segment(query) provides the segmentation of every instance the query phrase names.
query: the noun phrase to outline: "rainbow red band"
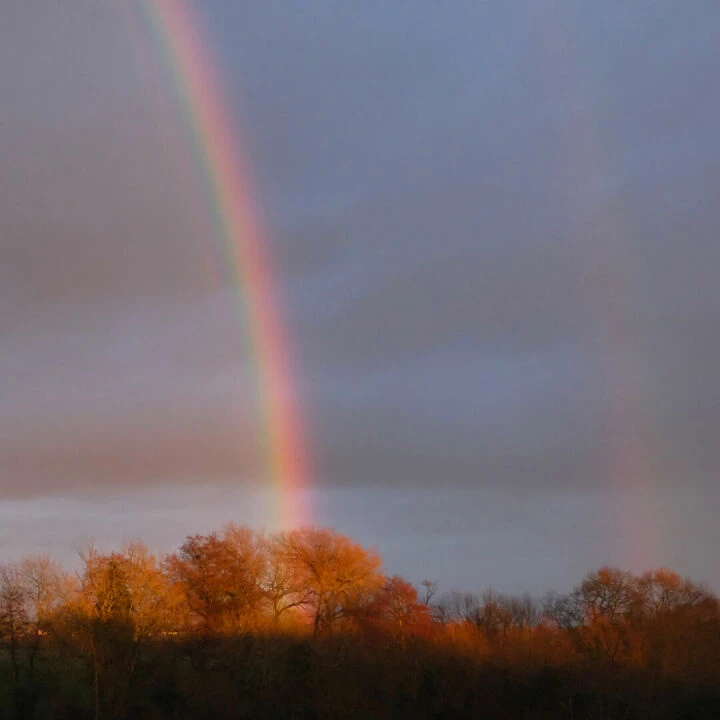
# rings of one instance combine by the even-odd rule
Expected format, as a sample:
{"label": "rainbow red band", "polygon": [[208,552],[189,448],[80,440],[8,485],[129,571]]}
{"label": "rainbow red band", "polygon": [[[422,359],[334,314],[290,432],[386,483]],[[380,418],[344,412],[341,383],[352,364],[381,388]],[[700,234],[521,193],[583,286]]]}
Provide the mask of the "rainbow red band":
{"label": "rainbow red band", "polygon": [[276,511],[281,528],[306,523],[309,519],[304,503],[308,477],[308,455],[302,430],[303,426],[293,374],[293,363],[270,250],[254,208],[249,173],[241,155],[237,129],[233,127],[232,114],[226,106],[207,44],[203,39],[199,23],[187,0],[141,0],[152,23],[154,33],[162,43],[167,66],[172,74],[176,97],[185,122],[192,135],[201,172],[207,185],[217,232],[222,241],[237,290],[254,357],[259,403],[266,440],[266,464],[268,479],[276,495]]}

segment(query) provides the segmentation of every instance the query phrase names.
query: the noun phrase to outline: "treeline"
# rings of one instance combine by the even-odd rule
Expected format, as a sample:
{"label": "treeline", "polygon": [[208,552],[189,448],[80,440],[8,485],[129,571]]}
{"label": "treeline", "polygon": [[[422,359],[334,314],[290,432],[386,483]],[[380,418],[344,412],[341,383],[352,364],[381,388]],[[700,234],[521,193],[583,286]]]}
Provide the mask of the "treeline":
{"label": "treeline", "polygon": [[353,718],[720,718],[720,603],[711,591],[664,569],[637,575],[608,567],[589,574],[572,592],[536,598],[526,595],[439,593],[436,584],[426,580],[418,589],[401,577],[382,574],[380,556],[332,530],[311,528],[270,535],[231,525],[219,533],[192,536],[174,553],[159,559],[140,542],[109,554],[91,546],[83,554],[80,570],[71,574],[44,556],[0,566],[0,718],[288,718],[325,720]]}

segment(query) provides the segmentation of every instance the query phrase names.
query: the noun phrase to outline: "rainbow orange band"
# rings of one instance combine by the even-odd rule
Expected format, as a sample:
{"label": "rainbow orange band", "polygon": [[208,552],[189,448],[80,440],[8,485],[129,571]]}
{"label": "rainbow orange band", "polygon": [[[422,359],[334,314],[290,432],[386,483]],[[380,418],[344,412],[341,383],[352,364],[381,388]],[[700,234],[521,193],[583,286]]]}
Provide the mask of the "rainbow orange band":
{"label": "rainbow orange band", "polygon": [[303,425],[293,377],[293,363],[268,244],[254,210],[249,173],[240,153],[237,131],[233,127],[232,114],[225,105],[210,54],[201,34],[199,23],[186,0],[142,0],[157,36],[162,44],[166,63],[171,72],[177,99],[186,123],[191,132],[200,166],[212,200],[215,223],[237,286],[237,297],[246,321],[252,347],[263,426],[266,432],[266,464],[270,482],[276,495],[278,521],[282,527],[295,526],[309,521],[304,502],[308,478],[308,455],[302,431]]}

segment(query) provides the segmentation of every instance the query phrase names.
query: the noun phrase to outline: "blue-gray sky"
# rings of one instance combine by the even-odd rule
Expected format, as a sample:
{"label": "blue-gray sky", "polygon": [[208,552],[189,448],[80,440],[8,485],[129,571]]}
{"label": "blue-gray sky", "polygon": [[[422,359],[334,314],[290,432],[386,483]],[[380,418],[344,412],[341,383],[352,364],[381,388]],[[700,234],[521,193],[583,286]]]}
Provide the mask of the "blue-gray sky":
{"label": "blue-gray sky", "polygon": [[[606,561],[638,570],[660,563],[720,587],[717,563],[720,451],[720,282],[719,6],[714,2],[408,2],[205,1],[198,8],[234,119],[242,134],[288,320],[316,472],[311,502],[317,519],[379,548],[391,571],[440,579],[444,587],[518,589],[566,586]],[[139,535],[167,551],[187,533],[210,530],[229,520],[265,526],[274,520],[257,479],[259,420],[253,397],[252,355],[240,328],[232,280],[210,221],[204,187],[159,51],[138,14],[108,0],[41,4],[10,0],[0,27],[0,382],[0,513],[5,554],[49,549],[66,557],[90,537],[109,543]]]}

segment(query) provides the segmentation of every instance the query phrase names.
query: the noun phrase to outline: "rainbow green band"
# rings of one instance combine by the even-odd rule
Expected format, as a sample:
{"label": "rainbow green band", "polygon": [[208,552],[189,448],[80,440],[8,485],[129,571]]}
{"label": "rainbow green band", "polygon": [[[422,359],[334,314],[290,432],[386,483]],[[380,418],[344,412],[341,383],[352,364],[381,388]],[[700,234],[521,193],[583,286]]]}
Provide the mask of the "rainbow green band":
{"label": "rainbow green band", "polygon": [[264,430],[267,476],[275,495],[274,522],[284,528],[308,523],[309,519],[304,504],[308,482],[308,456],[302,430],[303,426],[292,369],[293,364],[269,247],[254,209],[249,173],[241,155],[237,132],[231,120],[232,114],[226,107],[207,44],[203,39],[199,24],[187,0],[140,0],[164,55],[165,63],[172,77],[176,98],[185,123],[193,139],[198,166],[208,190],[217,234],[221,238],[252,348],[262,426]]}

